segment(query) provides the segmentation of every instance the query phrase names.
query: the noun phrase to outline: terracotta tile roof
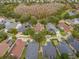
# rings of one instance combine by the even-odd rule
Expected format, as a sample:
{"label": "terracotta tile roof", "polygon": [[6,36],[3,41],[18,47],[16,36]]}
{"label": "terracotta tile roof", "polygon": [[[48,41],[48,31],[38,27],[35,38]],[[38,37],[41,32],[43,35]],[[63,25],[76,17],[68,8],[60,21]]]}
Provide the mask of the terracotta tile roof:
{"label": "terracotta tile roof", "polygon": [[8,49],[9,49],[9,45],[8,45],[6,40],[1,43],[0,44],[0,57],[4,56]]}
{"label": "terracotta tile roof", "polygon": [[68,25],[64,22],[59,22],[58,26],[63,28],[65,32],[69,32],[72,28],[72,26]]}
{"label": "terracotta tile roof", "polygon": [[38,32],[42,31],[44,29],[44,25],[39,23],[37,23],[34,28],[35,31]]}
{"label": "terracotta tile roof", "polygon": [[15,43],[15,44],[10,53],[11,56],[16,57],[16,59],[20,59],[22,53],[25,46],[24,42],[20,39],[18,39]]}

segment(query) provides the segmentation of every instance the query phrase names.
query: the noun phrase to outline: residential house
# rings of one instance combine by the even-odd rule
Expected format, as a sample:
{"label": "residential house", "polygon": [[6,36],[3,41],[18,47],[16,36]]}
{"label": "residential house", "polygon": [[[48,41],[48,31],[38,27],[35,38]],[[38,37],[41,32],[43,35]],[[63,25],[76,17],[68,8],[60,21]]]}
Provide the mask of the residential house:
{"label": "residential house", "polygon": [[70,25],[66,24],[64,20],[60,20],[62,21],[59,21],[58,27],[66,32],[69,32],[73,30],[73,27]]}
{"label": "residential house", "polygon": [[18,31],[19,32],[24,32],[25,30],[25,26],[23,24],[19,23],[17,23],[16,28]]}
{"label": "residential house", "polygon": [[19,22],[16,22],[7,20],[7,22],[5,24],[5,30],[7,31],[13,28],[17,29],[18,32],[24,32],[25,30],[25,26]]}
{"label": "residential house", "polygon": [[44,30],[44,25],[38,22],[34,27],[34,29],[36,32],[40,32],[40,31]]}
{"label": "residential house", "polygon": [[75,51],[78,51],[79,53],[79,40],[78,42],[75,38],[75,40],[69,44],[73,45],[71,46],[77,50]]}
{"label": "residential house", "polygon": [[15,28],[17,24],[16,22],[6,22],[5,25],[5,29],[9,30],[10,29]]}
{"label": "residential house", "polygon": [[76,15],[75,11],[70,11],[67,13],[71,16],[72,16]]}
{"label": "residential house", "polygon": [[37,44],[34,40],[33,42],[30,42],[27,47],[26,52],[27,50],[26,55],[26,59],[38,59],[38,49],[39,47],[38,42]]}
{"label": "residential house", "polygon": [[17,39],[16,41],[11,48],[10,52],[10,56],[11,56],[17,59],[20,59],[24,49],[25,45],[24,41],[20,40],[22,39]]}
{"label": "residential house", "polygon": [[9,50],[10,46],[8,43],[10,42],[6,40],[5,40],[1,42],[0,45],[0,57],[3,57],[7,52]]}
{"label": "residential house", "polygon": [[75,18],[71,20],[66,20],[66,22],[70,23],[72,25],[79,24],[79,18]]}
{"label": "residential house", "polygon": [[58,32],[60,31],[55,27],[56,26],[50,23],[49,22],[46,26],[46,28],[48,31],[56,34]]}
{"label": "residential house", "polygon": [[69,2],[78,2],[78,0],[66,0]]}
{"label": "residential house", "polygon": [[70,56],[68,57],[73,57],[74,59],[74,54],[72,50],[67,44],[67,43],[63,41],[64,42],[60,42],[59,45],[55,46],[58,48],[60,52],[60,54],[68,54]]}
{"label": "residential house", "polygon": [[43,46],[43,59],[47,58],[48,59],[55,59],[56,57],[56,53],[57,55],[55,47],[53,46],[51,42],[48,42],[47,45]]}
{"label": "residential house", "polygon": [[70,36],[69,36],[67,41],[70,45],[71,44],[72,47],[77,51],[79,51],[79,41],[76,41],[78,40],[74,38]]}

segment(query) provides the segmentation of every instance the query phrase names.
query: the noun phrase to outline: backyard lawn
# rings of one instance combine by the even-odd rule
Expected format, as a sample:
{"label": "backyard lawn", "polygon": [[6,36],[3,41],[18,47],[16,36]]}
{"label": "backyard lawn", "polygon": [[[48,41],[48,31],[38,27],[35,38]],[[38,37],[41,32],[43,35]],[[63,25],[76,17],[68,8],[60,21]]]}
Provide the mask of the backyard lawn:
{"label": "backyard lawn", "polygon": [[25,48],[22,54],[21,59],[27,59],[25,58],[26,54],[26,48]]}
{"label": "backyard lawn", "polygon": [[54,46],[56,46],[60,43],[56,40],[58,39],[52,39],[51,41]]}

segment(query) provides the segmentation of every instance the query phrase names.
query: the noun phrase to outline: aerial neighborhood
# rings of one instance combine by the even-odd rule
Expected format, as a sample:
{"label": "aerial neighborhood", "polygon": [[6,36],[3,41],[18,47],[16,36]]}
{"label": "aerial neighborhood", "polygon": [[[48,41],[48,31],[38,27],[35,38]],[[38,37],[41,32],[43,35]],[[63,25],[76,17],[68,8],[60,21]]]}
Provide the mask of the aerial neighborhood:
{"label": "aerial neighborhood", "polygon": [[0,5],[0,59],[79,59],[79,0],[53,0],[55,1],[47,0],[39,0],[34,1],[30,0],[23,0],[23,2],[18,0],[15,0],[18,2],[12,3],[12,2],[8,0],[9,1],[3,1],[1,0]]}

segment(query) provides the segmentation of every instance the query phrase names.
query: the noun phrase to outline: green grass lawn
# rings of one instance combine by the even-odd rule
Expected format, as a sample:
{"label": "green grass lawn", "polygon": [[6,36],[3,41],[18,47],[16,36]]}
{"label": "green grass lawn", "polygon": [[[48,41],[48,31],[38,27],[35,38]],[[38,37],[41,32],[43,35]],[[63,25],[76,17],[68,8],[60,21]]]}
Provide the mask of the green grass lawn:
{"label": "green grass lawn", "polygon": [[59,43],[57,40],[57,39],[52,40],[54,39],[51,40],[51,41],[53,45],[57,46]]}
{"label": "green grass lawn", "polygon": [[61,34],[61,35],[65,36],[66,34],[66,33],[62,31]]}
{"label": "green grass lawn", "polygon": [[38,53],[38,59],[43,59],[42,53]]}
{"label": "green grass lawn", "polygon": [[24,48],[24,50],[22,54],[21,59],[27,59],[25,58],[26,54],[26,48]]}
{"label": "green grass lawn", "polygon": [[60,29],[60,31],[61,35],[65,36],[67,34],[63,31],[65,30]]}
{"label": "green grass lawn", "polygon": [[44,42],[41,43],[41,45],[44,45],[46,43],[46,39],[42,41]]}
{"label": "green grass lawn", "polygon": [[54,45],[57,46],[58,45],[58,41],[57,40],[53,40]]}

